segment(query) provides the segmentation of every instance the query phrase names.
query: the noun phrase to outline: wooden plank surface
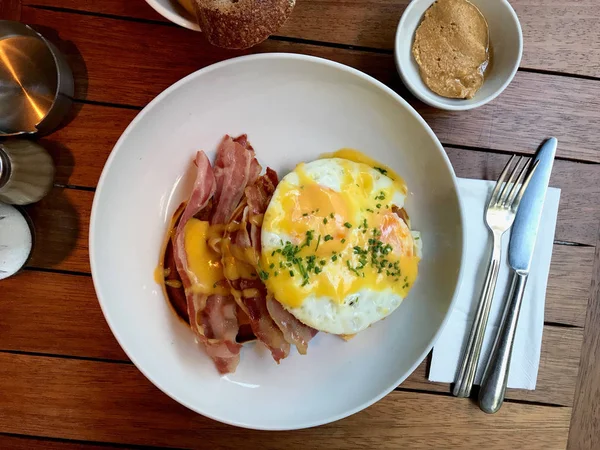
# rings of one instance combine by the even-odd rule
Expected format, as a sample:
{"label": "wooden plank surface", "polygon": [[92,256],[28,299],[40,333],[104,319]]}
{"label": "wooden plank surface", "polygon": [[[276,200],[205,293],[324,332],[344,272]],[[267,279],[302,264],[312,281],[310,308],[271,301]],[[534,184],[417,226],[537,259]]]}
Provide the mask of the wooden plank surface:
{"label": "wooden plank surface", "polygon": [[[569,161],[557,160],[554,165],[550,185],[561,189],[561,194],[555,239],[563,241],[591,245],[595,245],[596,232],[600,218],[600,166],[593,164],[582,164]],[[488,152],[470,151],[462,149],[445,147],[457,175],[467,178],[497,180],[509,157]],[[522,151],[522,148],[516,147],[510,151]]]}
{"label": "wooden plank surface", "polygon": [[161,393],[133,366],[119,364],[19,355],[0,354],[0,428],[6,432],[95,441],[116,441],[128,444],[173,446],[177,447],[238,448],[252,444],[264,449],[273,449],[302,447],[336,449],[362,448],[374,445],[378,448],[460,448],[481,446],[491,450],[520,447],[532,449],[563,449],[566,443],[571,407],[545,407],[507,402],[498,414],[491,416],[485,414],[465,401],[461,402],[450,397],[408,392],[394,392],[364,411],[339,422],[312,429],[283,432],[265,432],[239,429],[215,422],[193,413]]}
{"label": "wooden plank surface", "polygon": [[[0,303],[0,350],[18,351],[128,361],[127,357],[112,334],[101,311],[90,276],[69,275],[25,270],[16,276],[2,282],[3,299]],[[30,320],[33,313],[41,320]],[[22,286],[28,287],[25,291]]]}
{"label": "wooden plank surface", "polygon": [[92,187],[96,186],[103,167],[113,147],[125,129],[139,112],[135,110],[78,103],[75,103],[68,123],[60,129],[39,141],[49,151],[53,158],[56,166],[55,183]]}
{"label": "wooden plank surface", "polygon": [[88,443],[78,442],[72,442],[61,440],[55,440],[36,437],[20,436],[0,434],[0,448],[10,450],[94,450],[106,450],[107,446],[105,445],[96,445]]}
{"label": "wooden plank surface", "polygon": [[[527,401],[566,406],[572,406],[577,383],[581,347],[584,333],[582,328],[570,328],[545,325],[544,329],[539,371],[535,390],[531,391],[520,389],[507,389],[506,398],[516,400]],[[450,384],[428,382],[428,364],[425,360],[400,387],[424,390],[451,393]]]}
{"label": "wooden plank surface", "polygon": [[88,238],[89,221],[94,192],[59,188],[55,187],[42,201],[26,208],[35,226],[35,245],[28,265],[35,267],[58,269],[89,273]]}
{"label": "wooden plank surface", "polygon": [[[269,40],[251,50],[251,52],[297,52],[331,59],[357,68],[392,86],[409,99],[430,124],[442,142],[450,144],[532,153],[543,138],[554,135],[560,140],[558,156],[574,159],[600,162],[600,151],[597,146],[596,125],[600,120],[600,84],[593,80],[569,78],[553,75],[519,72],[507,90],[495,101],[483,107],[467,112],[439,112],[411,99],[401,85],[391,55]],[[192,34],[187,30],[175,27],[98,17],[92,20],[87,16],[23,7],[22,20],[43,32],[66,54],[76,76],[76,97],[96,101],[143,106],[164,89],[182,77],[209,64],[238,55],[245,52],[225,52],[204,44],[201,34]],[[55,23],[62,23],[59,37],[51,30]]]}
{"label": "wooden plank surface", "polygon": [[[519,17],[523,31],[524,49],[521,67],[600,77],[600,29],[596,26],[600,16],[596,0],[512,0],[511,4]],[[409,1],[375,0],[349,2],[345,0],[304,0],[298,2],[288,22],[276,34],[280,36],[393,50],[394,38],[399,19]],[[76,10],[158,21],[166,21],[144,2],[125,2],[121,0],[106,0],[82,2],[78,0],[24,0],[25,4],[67,8]]]}
{"label": "wooden plank surface", "polygon": [[7,20],[13,20],[17,21],[20,20],[21,6],[21,0],[2,0],[0,3],[0,19]]}
{"label": "wooden plank surface", "polygon": [[[398,79],[391,54],[396,23],[408,0],[302,0],[280,34],[293,40],[271,39],[249,52],[296,52],[320,56],[348,64],[373,75],[407,98],[428,121],[443,143],[459,176],[495,179],[510,152],[531,153],[542,138],[553,134],[559,138],[559,157],[550,183],[563,189],[555,239],[587,246],[555,245],[547,297],[546,322],[537,391],[509,390],[509,399],[571,406],[577,386],[573,419],[570,408],[507,403],[497,416],[483,416],[473,404],[448,397],[449,386],[426,381],[427,361],[422,364],[401,387],[438,394],[398,391],[358,416],[317,429],[273,434],[234,429],[192,414],[160,393],[127,361],[102,316],[88,275],[87,233],[93,189],[112,146],[138,109],[174,81],[206,65],[247,52],[227,52],[207,46],[201,35],[167,24],[142,1],[104,0],[24,0],[22,11],[18,0],[0,0],[0,18],[19,18],[33,25],[61,48],[75,71],[78,100],[68,125],[43,141],[57,162],[57,184],[81,186],[81,190],[56,188],[42,203],[28,208],[36,224],[38,241],[29,266],[47,269],[80,272],[84,275],[27,271],[2,283],[0,309],[0,448],[37,448],[27,438],[2,434],[11,433],[90,441],[145,445],[238,447],[249,442],[268,448],[320,445],[329,448],[365,447],[458,448],[481,446],[488,448],[565,448],[568,427],[571,422],[570,449],[599,447],[600,405],[598,306],[598,248],[598,224],[600,220],[600,169],[597,142],[600,117],[600,81],[562,76],[555,71],[600,78],[600,10],[594,0],[510,0],[521,19],[526,45],[521,67],[548,73],[519,72],[508,90],[491,104],[471,112],[449,113],[429,109],[410,97]],[[115,360],[108,362],[5,353],[1,350]],[[79,444],[52,440],[47,448],[79,448]],[[592,275],[596,277],[586,322],[585,314]],[[579,384],[575,384],[582,341],[584,345]],[[347,48],[314,45],[313,41],[341,43]],[[32,312],[45,320],[31,320]],[[74,8],[86,14],[68,12]]]}
{"label": "wooden plank surface", "polygon": [[593,276],[582,351],[579,378],[574,405],[575,407],[571,422],[571,429],[569,435],[569,449],[600,449],[600,231],[595,255]]}
{"label": "wooden plank surface", "polygon": [[[90,277],[31,271],[26,271],[2,283],[6,297],[0,304],[0,350],[38,353],[128,361],[105,322],[96,298]],[[508,398],[571,406],[577,377],[577,370],[583,334],[582,328],[560,327],[548,325],[544,330],[540,370],[537,391],[508,390]],[[447,385],[430,383],[426,380],[426,360],[402,386],[409,388],[449,392]],[[546,305],[551,315],[560,314],[561,303]],[[33,310],[43,315],[43,320],[30,320]],[[22,286],[28,286],[26,293]],[[585,312],[585,304],[580,312]]]}

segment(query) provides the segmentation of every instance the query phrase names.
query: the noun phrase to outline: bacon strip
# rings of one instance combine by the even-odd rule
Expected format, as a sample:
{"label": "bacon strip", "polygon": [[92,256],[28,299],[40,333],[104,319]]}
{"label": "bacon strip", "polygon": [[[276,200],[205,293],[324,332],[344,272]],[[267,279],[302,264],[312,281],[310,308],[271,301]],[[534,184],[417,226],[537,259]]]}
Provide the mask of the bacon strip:
{"label": "bacon strip", "polygon": [[232,214],[242,198],[245,189],[248,183],[257,177],[260,172],[261,168],[256,159],[254,151],[248,143],[245,135],[240,136],[234,140],[230,136],[226,135],[219,146],[214,166],[214,171],[217,187],[215,194],[216,207],[211,222],[213,224],[224,224],[229,222]]}
{"label": "bacon strip", "polygon": [[188,272],[187,258],[185,248],[185,225],[193,217],[210,208],[210,202],[216,191],[216,180],[209,161],[204,152],[198,152],[195,161],[197,168],[197,174],[193,189],[174,236],[173,240],[175,264],[185,289],[190,326],[199,340],[204,346],[208,355],[212,358],[219,372],[223,374],[235,371],[238,364],[241,345],[235,342],[238,329],[235,301],[232,296],[212,295],[208,296],[204,294],[191,292],[192,281]]}
{"label": "bacon strip", "polygon": [[307,353],[308,343],[319,331],[306,325],[301,322],[293,315],[283,308],[281,303],[269,296],[266,301],[266,306],[270,316],[280,329],[286,341],[296,346],[299,353],[303,355]]}
{"label": "bacon strip", "polygon": [[189,219],[190,219],[207,207],[210,200],[214,195],[216,191],[216,181],[209,159],[203,151],[198,151],[194,163],[197,168],[196,177],[193,188],[184,211],[179,222],[176,233],[180,235]]}
{"label": "bacon strip", "polygon": [[271,352],[273,359],[278,363],[289,355],[290,345],[285,339],[280,329],[270,316],[267,307],[267,293],[263,283],[258,280],[249,280],[239,279],[231,281],[231,285],[234,290],[234,295],[241,304],[243,309],[247,314],[250,320],[250,324],[255,335]]}
{"label": "bacon strip", "polygon": [[225,272],[235,298],[239,305],[248,315],[252,329],[257,338],[268,347],[274,359],[278,363],[289,354],[290,346],[280,328],[270,315],[267,306],[267,292],[265,286],[258,278],[258,257],[260,250],[260,224],[264,213],[278,181],[276,173],[268,168],[267,173],[257,179],[255,183],[245,188],[245,196],[234,213],[232,221],[228,226],[229,231],[225,234],[223,255],[224,259],[224,265],[233,264],[238,268],[243,267],[243,273],[250,274],[250,278],[237,276],[238,272],[234,270]]}
{"label": "bacon strip", "polygon": [[[283,307],[278,301],[269,296],[266,300],[266,308],[271,318],[282,332],[285,339],[290,344],[295,345],[301,354],[306,354],[308,344],[311,339],[316,335],[318,331],[304,324],[286,310]],[[253,245],[259,252],[261,247],[260,236],[260,226],[254,224],[259,220],[252,220],[259,217],[262,224],[262,216],[267,208],[278,181],[277,173],[268,167],[265,176],[258,179],[256,183],[246,189],[246,194],[252,223],[250,236]]]}

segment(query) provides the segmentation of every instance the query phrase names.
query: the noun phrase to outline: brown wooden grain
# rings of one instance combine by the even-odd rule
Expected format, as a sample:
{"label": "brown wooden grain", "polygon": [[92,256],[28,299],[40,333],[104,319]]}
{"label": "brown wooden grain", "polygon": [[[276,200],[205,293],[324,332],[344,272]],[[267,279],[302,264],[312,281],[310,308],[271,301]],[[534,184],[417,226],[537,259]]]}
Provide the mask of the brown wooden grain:
{"label": "brown wooden grain", "polygon": [[[556,160],[554,165],[550,182],[550,186],[560,188],[561,194],[555,239],[595,246],[596,232],[600,218],[600,166],[593,164],[582,164],[569,161]],[[486,152],[477,152],[447,147],[446,150],[457,175],[461,177],[492,180],[497,180],[510,156]],[[589,287],[585,286],[586,292]]]}
{"label": "brown wooden grain", "polygon": [[[534,391],[519,389],[508,389],[505,398],[566,406],[572,406],[578,377],[578,368],[583,337],[583,328],[569,328],[546,325],[544,328],[539,370],[536,387]],[[427,372],[429,361],[425,360],[401,386],[403,388],[409,388],[450,393],[450,384],[444,383],[436,383],[428,381]]]}
{"label": "brown wooden grain", "polygon": [[[593,80],[565,78],[559,76],[520,72],[504,93],[495,101],[483,107],[467,112],[443,112],[425,106],[411,98],[402,87],[397,75],[391,55],[269,40],[255,48],[250,52],[297,52],[331,59],[357,68],[392,86],[409,99],[430,124],[442,142],[457,145],[533,153],[542,139],[554,134],[559,140],[558,156],[600,163],[600,155],[594,130],[600,118],[600,84]],[[218,50],[203,42],[201,34],[190,34],[188,30],[175,27],[105,18],[91,19],[87,16],[23,7],[22,19],[44,33],[61,48],[66,55],[75,73],[77,97],[97,101],[143,106],[164,89],[182,77],[209,64],[245,53]],[[51,30],[57,23],[61,24],[59,40]]]}
{"label": "brown wooden grain", "polygon": [[510,2],[520,19],[523,31],[524,43],[523,56],[521,66],[531,68],[591,76],[600,77],[600,29],[597,25],[600,11],[596,0],[569,0],[565,1],[555,0],[515,0]]}
{"label": "brown wooden grain", "polygon": [[[22,351],[70,356],[87,357],[128,361],[127,357],[112,334],[101,311],[90,276],[69,275],[26,270],[13,277],[2,282],[3,299],[0,303],[0,350]],[[40,319],[31,320],[32,315]]]}
{"label": "brown wooden grain", "polygon": [[96,445],[88,443],[51,440],[38,437],[34,437],[7,435],[0,435],[0,448],[10,450],[107,450],[107,445]]}
{"label": "brown wooden grain", "polygon": [[488,449],[524,448],[535,449],[562,449],[566,444],[571,407],[545,407],[511,403],[506,403],[498,414],[489,417],[471,403],[458,401],[450,397],[407,392],[394,392],[365,411],[336,423],[312,429],[282,432],[265,432],[239,429],[211,421],[186,409],[160,392],[133,366],[109,363],[18,355],[0,354],[0,428],[6,432],[95,441],[119,442],[128,444],[218,448],[239,448],[248,444],[265,449],[273,449],[302,447],[336,449],[364,448],[371,445],[380,448],[446,448],[484,447]]}
{"label": "brown wooden grain", "polygon": [[[381,79],[389,81],[397,80],[393,59],[386,55],[270,40],[250,50],[242,51],[227,51],[213,47],[204,41],[202,34],[177,27],[112,19],[108,18],[77,15],[62,12],[42,10],[23,6],[22,20],[47,36],[63,51],[73,70],[76,81],[76,98],[98,101],[143,106],[159,93],[179,79],[199,69],[216,62],[245,54],[267,52],[295,52],[327,58],[358,67]],[[60,29],[56,32],[56,24],[60,24]]]}
{"label": "brown wooden grain", "polygon": [[[313,430],[272,434],[234,429],[192,414],[157,391],[130,363],[107,363],[0,353],[0,433],[20,433],[69,439],[174,446],[241,447],[249,442],[267,448],[319,445],[328,448],[376,447],[433,448],[565,448],[571,408],[506,404],[497,416],[484,416],[472,403],[438,395],[396,392],[356,417]],[[470,112],[450,113],[429,109],[411,98],[398,80],[391,54],[396,23],[408,0],[302,0],[281,34],[289,37],[387,49],[379,53],[270,40],[249,52],[297,52],[333,59],[367,72],[405,96],[426,119],[444,144],[531,154],[543,136],[557,135],[560,157],[599,163],[597,124],[600,120],[600,81],[520,71],[505,93],[489,105]],[[29,22],[61,48],[75,71],[77,98],[140,107],[177,79],[206,65],[247,52],[227,52],[208,46],[201,35],[168,24],[144,3],[119,0],[27,0],[23,3],[147,19],[153,23],[23,7],[16,0],[0,0],[0,16]],[[594,248],[555,245],[547,296],[546,321],[586,329],[545,325],[537,391],[509,390],[509,399],[571,405],[581,342],[584,346],[569,444],[572,449],[596,449],[600,432],[600,342],[599,257]],[[119,360],[127,360],[104,322],[89,277],[26,271],[0,285],[0,349]],[[522,67],[600,77],[600,10],[593,0],[510,0],[522,21],[525,44]],[[57,162],[57,183],[93,187],[113,144],[137,111],[77,103],[68,126],[43,140]],[[29,266],[88,272],[87,231],[93,192],[56,189],[41,203],[28,208],[37,227],[37,244]],[[600,247],[597,234],[600,217],[600,165],[562,161],[557,161],[551,184],[562,188],[556,239]],[[507,156],[498,153],[446,148],[459,176],[495,179]],[[426,362],[404,383],[403,388],[448,392],[448,386],[425,381]],[[19,438],[0,434],[0,448],[30,448]],[[592,275],[594,280],[586,321],[585,312]],[[50,448],[64,448],[51,440]]]}
{"label": "brown wooden grain", "polygon": [[[600,77],[600,29],[596,26],[600,16],[595,0],[512,0],[511,4],[517,13],[523,30],[524,50],[521,66],[542,70],[555,71]],[[394,46],[394,38],[398,22],[409,0],[367,0],[359,2],[348,2],[344,0],[304,0],[298,2],[291,17],[277,35],[303,39],[392,50]],[[108,0],[84,2],[77,0],[25,0],[24,4],[32,4],[57,7],[151,20],[167,21],[144,2],[125,2],[121,0]]]}
{"label": "brown wooden grain", "polygon": [[600,87],[600,83],[594,80],[587,80],[533,73],[519,72],[503,94],[491,103],[473,110],[456,112],[440,111],[430,107],[419,107],[418,110],[431,125],[441,142],[456,145],[500,149],[511,152],[521,152],[534,153],[543,139],[552,136],[558,137],[559,145],[558,154],[563,157],[596,162],[600,161],[594,122],[600,121],[600,108],[596,107],[595,89]]}
{"label": "brown wooden grain", "polygon": [[136,110],[76,103],[71,115],[71,119],[68,124],[50,135],[41,139],[40,143],[49,151],[53,158],[56,166],[55,183],[89,187],[95,187],[103,167],[113,147],[122,133],[137,114]]}
{"label": "brown wooden grain", "polygon": [[579,326],[583,326],[585,322],[585,311],[589,294],[589,281],[594,274],[593,267],[594,247],[581,247],[554,245],[546,296],[546,303],[545,320],[549,322]]}
{"label": "brown wooden grain", "polygon": [[28,265],[35,267],[58,269],[90,273],[88,250],[88,236],[89,220],[94,192],[90,192],[70,189],[54,188],[42,201],[26,208],[33,221],[35,229],[35,245]]}
{"label": "brown wooden grain", "polygon": [[21,0],[2,0],[0,3],[0,20],[11,20],[18,21],[20,20],[21,6]]}
{"label": "brown wooden grain", "polygon": [[600,235],[599,237],[595,257],[593,277],[586,321],[578,383],[576,393],[569,437],[568,448],[572,450],[595,449],[600,448]]}

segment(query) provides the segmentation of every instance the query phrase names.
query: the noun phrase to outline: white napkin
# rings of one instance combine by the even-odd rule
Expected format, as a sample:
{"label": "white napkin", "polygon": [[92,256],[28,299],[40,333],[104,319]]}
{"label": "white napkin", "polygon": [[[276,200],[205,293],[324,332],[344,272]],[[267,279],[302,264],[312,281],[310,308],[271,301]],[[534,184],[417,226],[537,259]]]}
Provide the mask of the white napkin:
{"label": "white napkin", "polygon": [[[462,353],[468,337],[487,271],[492,246],[490,233],[484,222],[484,212],[495,183],[491,181],[459,179],[458,183],[465,219],[466,252],[463,277],[456,303],[448,321],[434,347],[429,376],[430,381],[454,383]],[[535,389],[539,365],[544,319],[545,297],[553,245],[560,193],[560,189],[549,188],[545,200],[529,275],[523,300],[512,355],[508,384],[509,388]],[[511,272],[507,259],[510,230],[504,236],[502,242],[502,260],[478,368],[474,384],[479,384],[499,326],[507,294],[510,288]]]}

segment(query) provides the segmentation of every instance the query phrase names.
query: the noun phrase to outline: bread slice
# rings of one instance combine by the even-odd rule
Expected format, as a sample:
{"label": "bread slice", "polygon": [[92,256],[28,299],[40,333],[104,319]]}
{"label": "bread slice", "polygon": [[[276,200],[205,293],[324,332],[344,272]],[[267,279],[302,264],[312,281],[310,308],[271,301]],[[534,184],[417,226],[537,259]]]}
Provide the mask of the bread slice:
{"label": "bread slice", "polygon": [[231,49],[243,49],[251,47],[265,40],[282,26],[291,13],[295,4],[295,0],[193,0],[199,24],[210,43],[216,46]]}

